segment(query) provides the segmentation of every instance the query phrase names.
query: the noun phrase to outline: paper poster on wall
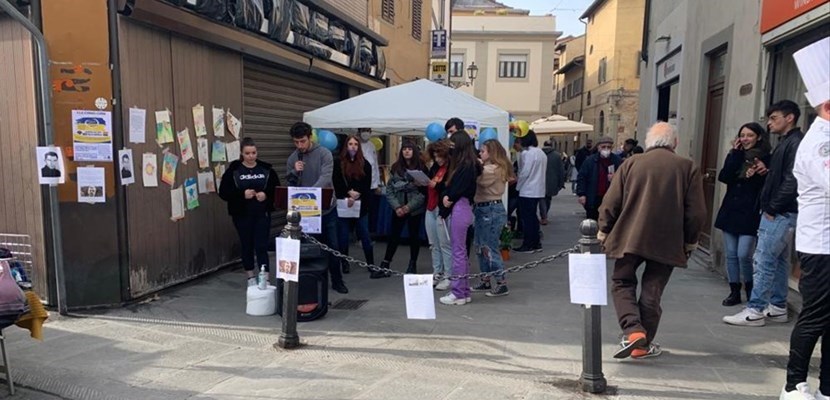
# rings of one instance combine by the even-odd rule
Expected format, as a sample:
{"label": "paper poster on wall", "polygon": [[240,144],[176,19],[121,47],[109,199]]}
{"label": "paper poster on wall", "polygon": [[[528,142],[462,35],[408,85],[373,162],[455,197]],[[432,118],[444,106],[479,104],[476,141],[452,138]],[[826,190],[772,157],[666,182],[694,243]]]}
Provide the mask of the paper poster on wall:
{"label": "paper poster on wall", "polygon": [[119,174],[122,185],[126,185],[133,184],[135,180],[133,164],[133,154],[131,149],[123,149],[119,151],[118,155],[119,165]]}
{"label": "paper poster on wall", "polygon": [[53,185],[65,183],[65,167],[64,160],[61,148],[53,146],[36,147],[36,156],[38,171],[39,183]]}
{"label": "paper poster on wall", "polygon": [[181,156],[181,161],[183,164],[187,164],[187,161],[194,158],[194,156],[189,134],[188,128],[185,128],[184,130],[177,132],[177,139],[179,144]]}
{"label": "paper poster on wall", "polygon": [[209,147],[208,138],[201,137],[197,139],[197,150],[199,166],[200,169],[204,169],[209,168]]}
{"label": "paper poster on wall", "polygon": [[302,217],[300,222],[303,232],[308,233],[321,233],[322,205],[322,189],[311,187],[288,187],[288,210],[299,211]]}
{"label": "paper poster on wall", "polygon": [[158,172],[157,163],[157,155],[154,153],[144,153],[142,157],[142,171],[143,187],[157,187],[158,183],[157,170]]}
{"label": "paper poster on wall", "polygon": [[227,113],[227,121],[228,129],[235,138],[238,140],[241,132],[241,121],[237,118],[228,110]]}
{"label": "paper poster on wall", "polygon": [[276,278],[288,281],[298,282],[298,274],[300,258],[300,241],[295,239],[277,237],[275,245],[276,263],[277,269]]}
{"label": "paper poster on wall", "polygon": [[215,184],[216,182],[215,186],[217,193],[220,189],[221,181],[227,167],[223,164],[219,164],[215,166],[214,165]]}
{"label": "paper poster on wall", "polygon": [[225,119],[224,110],[221,108],[212,107],[212,118],[214,134],[215,137],[225,137]]}
{"label": "paper poster on wall", "polygon": [[183,188],[181,187],[171,190],[171,221],[177,221],[184,218],[185,212],[185,205]]}
{"label": "paper poster on wall", "polygon": [[197,172],[198,180],[198,189],[200,194],[206,194],[211,193],[216,191],[215,184],[214,174],[211,170],[206,172]]}
{"label": "paper poster on wall", "polygon": [[73,147],[74,161],[112,161],[112,130],[111,111],[85,110],[72,110]]}
{"label": "paper poster on wall", "polygon": [[213,142],[212,148],[211,161],[216,162],[223,162],[227,161],[226,154],[225,143],[218,140]]}
{"label": "paper poster on wall", "polygon": [[197,137],[207,136],[207,131],[205,122],[204,107],[200,104],[198,104],[192,108],[192,111],[194,123],[194,129]]}
{"label": "paper poster on wall", "polygon": [[171,153],[166,149],[163,155],[162,177],[162,181],[166,183],[172,187],[175,182],[176,170],[179,159],[177,156]]}
{"label": "paper poster on wall", "polygon": [[227,161],[234,161],[240,159],[240,141],[233,141],[225,144],[226,148],[227,156]]}
{"label": "paper poster on wall", "polygon": [[187,210],[191,210],[196,208],[199,206],[198,193],[198,189],[197,178],[191,177],[185,181],[184,188],[186,198],[186,202]]}
{"label": "paper poster on wall", "polygon": [[129,143],[145,143],[146,139],[146,110],[138,108],[129,108]]}
{"label": "paper poster on wall", "polygon": [[156,122],[156,126],[157,142],[160,146],[164,144],[171,143],[174,141],[173,136],[173,132],[171,120],[171,114],[169,110],[164,110],[162,111],[156,111],[155,114]]}
{"label": "paper poster on wall", "polygon": [[97,167],[82,167],[76,169],[77,177],[77,194],[79,203],[105,203],[105,168]]}

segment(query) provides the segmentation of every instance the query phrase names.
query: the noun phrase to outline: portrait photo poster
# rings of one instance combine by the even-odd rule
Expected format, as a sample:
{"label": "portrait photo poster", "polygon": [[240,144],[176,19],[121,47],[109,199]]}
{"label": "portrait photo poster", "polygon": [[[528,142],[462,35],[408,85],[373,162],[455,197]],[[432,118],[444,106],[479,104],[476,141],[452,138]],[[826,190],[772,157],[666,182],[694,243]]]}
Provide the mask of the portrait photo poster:
{"label": "portrait photo poster", "polygon": [[300,258],[300,241],[295,239],[277,237],[275,245],[276,261],[276,278],[288,281],[298,282],[298,274]]}
{"label": "portrait photo poster", "polygon": [[105,168],[99,167],[81,167],[76,169],[77,175],[77,194],[79,203],[105,203]]}
{"label": "portrait photo poster", "polygon": [[119,165],[119,174],[122,185],[127,185],[135,183],[135,178],[133,162],[133,156],[132,149],[123,149],[119,151],[118,155]]}
{"label": "portrait photo poster", "polygon": [[36,148],[36,154],[39,182],[41,184],[57,185],[65,183],[65,168],[63,155],[60,147],[52,146],[40,146]]}

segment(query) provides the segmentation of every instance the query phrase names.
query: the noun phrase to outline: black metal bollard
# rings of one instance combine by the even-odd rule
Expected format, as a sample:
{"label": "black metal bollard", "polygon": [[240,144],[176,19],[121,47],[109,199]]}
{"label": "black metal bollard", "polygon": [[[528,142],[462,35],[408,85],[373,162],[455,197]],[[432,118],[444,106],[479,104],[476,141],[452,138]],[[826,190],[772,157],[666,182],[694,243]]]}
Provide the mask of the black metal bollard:
{"label": "black metal bollard", "polygon": [[[593,393],[602,393],[606,390],[607,382],[602,371],[601,330],[601,310],[599,306],[585,306],[584,313],[583,354],[583,370],[579,380],[583,391]],[[597,239],[598,227],[597,222],[587,218],[581,223],[580,228],[582,236],[578,243],[580,253],[601,253],[601,242]]]}
{"label": "black metal bollard", "polygon": [[[290,349],[299,347],[300,343],[299,336],[297,330],[298,283],[290,281],[283,282],[282,321],[282,331],[275,346],[284,349]],[[287,223],[279,237],[300,240],[302,236],[302,231],[300,225],[301,216],[299,212],[295,211],[288,211],[287,216]]]}

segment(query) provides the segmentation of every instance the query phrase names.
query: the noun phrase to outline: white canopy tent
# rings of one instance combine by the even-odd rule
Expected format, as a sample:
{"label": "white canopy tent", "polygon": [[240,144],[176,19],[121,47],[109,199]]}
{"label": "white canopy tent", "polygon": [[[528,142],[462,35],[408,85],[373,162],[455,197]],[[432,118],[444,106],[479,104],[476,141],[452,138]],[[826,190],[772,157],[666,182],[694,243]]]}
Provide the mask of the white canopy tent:
{"label": "white canopy tent", "polygon": [[537,134],[567,134],[583,132],[593,132],[593,127],[592,125],[570,120],[562,115],[555,114],[548,117],[539,119],[530,124],[530,128]]}
{"label": "white canopy tent", "polygon": [[442,125],[451,117],[458,117],[465,121],[477,121],[481,128],[492,127],[497,129],[499,140],[504,147],[509,150],[509,116],[508,112],[463,92],[425,79],[415,81],[383,89],[376,90],[311,111],[304,113],[303,121],[316,128],[332,129],[363,128],[372,128],[374,132],[401,135],[422,134],[427,126],[434,121]]}

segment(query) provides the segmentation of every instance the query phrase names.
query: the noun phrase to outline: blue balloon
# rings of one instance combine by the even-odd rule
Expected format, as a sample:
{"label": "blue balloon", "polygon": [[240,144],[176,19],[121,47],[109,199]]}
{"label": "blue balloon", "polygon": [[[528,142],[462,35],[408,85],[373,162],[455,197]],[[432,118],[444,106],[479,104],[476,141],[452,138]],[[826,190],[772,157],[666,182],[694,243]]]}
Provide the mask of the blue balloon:
{"label": "blue balloon", "polygon": [[328,130],[318,130],[317,134],[319,143],[322,147],[326,148],[331,151],[333,151],[337,148],[338,142],[336,135],[332,132]]}
{"label": "blue balloon", "polygon": [[434,122],[427,126],[425,131],[427,139],[432,142],[435,142],[446,138],[446,132],[443,126],[440,123]]}
{"label": "blue balloon", "polygon": [[486,127],[481,130],[478,137],[479,143],[484,143],[489,140],[498,140],[498,134],[496,129],[491,127]]}

